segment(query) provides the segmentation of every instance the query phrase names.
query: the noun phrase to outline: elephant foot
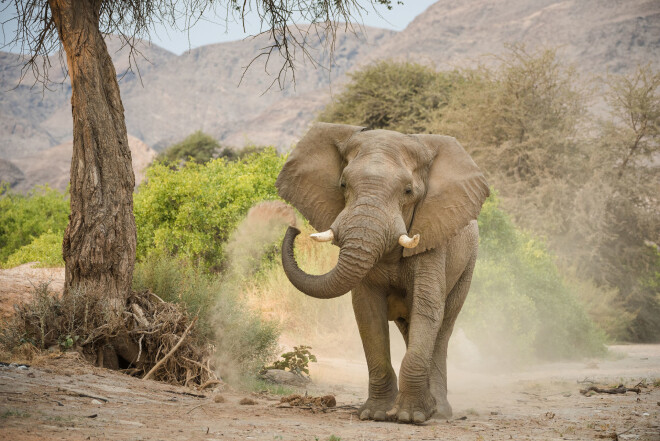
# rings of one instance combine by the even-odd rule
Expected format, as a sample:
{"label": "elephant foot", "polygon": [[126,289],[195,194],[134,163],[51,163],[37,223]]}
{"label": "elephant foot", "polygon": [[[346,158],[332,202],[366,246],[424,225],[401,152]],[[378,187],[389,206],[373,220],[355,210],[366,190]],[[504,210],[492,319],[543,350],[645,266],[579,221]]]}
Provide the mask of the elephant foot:
{"label": "elephant foot", "polygon": [[436,398],[437,403],[435,408],[435,412],[433,415],[433,419],[449,419],[453,416],[453,411],[451,406],[446,398],[440,399]]}
{"label": "elephant foot", "polygon": [[410,423],[419,424],[423,423],[431,417],[436,410],[436,400],[427,389],[425,392],[414,394],[400,392],[397,397],[394,405],[387,413],[387,418],[402,423]]}
{"label": "elephant foot", "polygon": [[366,420],[385,421],[387,418],[387,411],[392,408],[396,395],[396,389],[391,398],[385,399],[377,399],[369,398],[358,411],[358,413],[360,420]]}

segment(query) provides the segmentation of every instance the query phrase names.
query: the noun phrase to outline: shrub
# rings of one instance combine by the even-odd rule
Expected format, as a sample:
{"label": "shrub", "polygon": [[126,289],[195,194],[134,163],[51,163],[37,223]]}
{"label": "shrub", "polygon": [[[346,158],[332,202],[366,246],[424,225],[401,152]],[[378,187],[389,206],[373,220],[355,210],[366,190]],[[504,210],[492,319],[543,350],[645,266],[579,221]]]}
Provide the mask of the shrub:
{"label": "shrub", "polygon": [[162,164],[154,164],[147,172],[147,183],[141,186],[134,199],[135,214],[138,231],[138,258],[143,259],[151,252],[163,252],[184,257],[203,264],[206,268],[219,268],[223,263],[224,255],[223,248],[230,234],[251,206],[262,200],[278,198],[274,183],[284,161],[272,148],[259,153],[251,154],[235,162],[229,162],[223,159],[212,160],[205,164],[188,163],[178,170],[173,170]]}
{"label": "shrub", "polygon": [[37,267],[53,267],[64,266],[62,254],[62,243],[63,239],[62,234],[54,233],[50,230],[35,239],[31,243],[20,248],[10,255],[2,266],[9,268],[30,262],[38,262]]}
{"label": "shrub", "polygon": [[68,195],[46,186],[37,187],[25,195],[11,192],[7,186],[0,188],[0,263],[6,262],[7,258],[20,248],[31,243],[45,233],[59,234],[61,238],[68,221],[69,205]]}
{"label": "shrub", "polygon": [[202,337],[216,345],[221,374],[231,376],[238,372],[245,376],[255,373],[275,356],[280,331],[274,322],[262,319],[260,315],[250,311],[237,295],[240,290],[230,286],[219,276],[207,274],[202,268],[193,265],[188,260],[164,255],[153,254],[137,264],[134,274],[133,288],[137,290],[149,289],[164,301],[183,305],[190,316],[198,317],[198,329]]}
{"label": "shrub", "polygon": [[447,104],[453,87],[461,79],[458,74],[450,72],[436,72],[433,68],[416,63],[404,62],[381,61],[350,74],[351,81],[337,98],[325,108],[318,118],[320,121],[360,125],[375,129],[390,129],[408,133],[425,133],[428,129],[428,125],[433,113]]}
{"label": "shrub", "polygon": [[221,147],[217,140],[207,134],[200,131],[196,131],[178,143],[172,145],[166,149],[157,156],[157,160],[169,163],[174,165],[178,165],[190,161],[195,162],[200,164],[205,163],[213,159],[215,154],[220,151]]}
{"label": "shrub", "polygon": [[292,351],[281,354],[281,360],[277,360],[271,365],[263,368],[266,369],[287,370],[297,375],[302,376],[305,374],[309,377],[309,362],[317,362],[317,359],[315,355],[311,353],[310,349],[313,349],[309,346],[302,345],[300,346],[295,346]]}

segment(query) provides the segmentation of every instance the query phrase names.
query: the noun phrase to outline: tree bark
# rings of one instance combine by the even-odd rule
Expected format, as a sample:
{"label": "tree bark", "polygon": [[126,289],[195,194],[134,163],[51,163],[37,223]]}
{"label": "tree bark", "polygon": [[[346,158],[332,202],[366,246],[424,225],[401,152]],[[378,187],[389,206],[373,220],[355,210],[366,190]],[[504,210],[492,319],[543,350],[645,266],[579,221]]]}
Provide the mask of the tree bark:
{"label": "tree bark", "polygon": [[124,302],[130,292],[136,251],[136,229],[133,210],[134,177],[122,103],[115,69],[99,27],[100,0],[48,0],[59,35],[65,51],[72,86],[73,152],[71,165],[70,198],[71,212],[63,243],[63,255],[65,262],[65,293],[73,289],[82,289],[89,294],[103,295],[116,305]]}

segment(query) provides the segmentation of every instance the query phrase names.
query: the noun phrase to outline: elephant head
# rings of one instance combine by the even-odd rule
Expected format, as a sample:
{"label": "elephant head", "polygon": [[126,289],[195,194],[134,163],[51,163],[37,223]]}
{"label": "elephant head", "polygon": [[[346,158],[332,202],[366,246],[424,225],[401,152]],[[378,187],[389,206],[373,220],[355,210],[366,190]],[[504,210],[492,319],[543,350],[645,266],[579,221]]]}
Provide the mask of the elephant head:
{"label": "elephant head", "polygon": [[276,182],[280,196],[298,209],[320,233],[312,236],[319,241],[332,241],[341,248],[336,267],[326,274],[317,276],[307,274],[297,266],[293,252],[294,239],[301,232],[290,226],[283,243],[283,267],[289,279],[300,291],[317,298],[333,298],[345,294],[357,285],[383,256],[403,248],[402,257],[406,258],[442,245],[478,215],[482,204],[489,192],[484,176],[466,152],[454,138],[436,135],[408,135],[386,130],[368,130],[357,126],[317,123],[299,142],[287,160]]}

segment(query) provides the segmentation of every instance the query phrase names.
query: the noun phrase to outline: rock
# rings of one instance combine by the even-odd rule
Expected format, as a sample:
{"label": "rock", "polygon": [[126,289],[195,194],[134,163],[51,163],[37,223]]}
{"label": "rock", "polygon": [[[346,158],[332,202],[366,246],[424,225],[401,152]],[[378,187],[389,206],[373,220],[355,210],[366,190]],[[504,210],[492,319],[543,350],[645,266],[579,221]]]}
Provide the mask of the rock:
{"label": "rock", "polygon": [[10,188],[13,188],[24,180],[25,180],[25,175],[16,165],[9,161],[5,159],[0,158],[0,182],[4,182],[8,183]]}
{"label": "rock", "polygon": [[310,379],[293,373],[288,371],[281,370],[275,369],[270,369],[265,372],[260,376],[265,380],[273,383],[291,385],[291,386],[304,387],[312,381]]}
{"label": "rock", "polygon": [[222,395],[218,394],[214,396],[214,402],[217,403],[224,403],[226,401],[224,397]]}
{"label": "rock", "polygon": [[256,405],[257,403],[258,402],[248,397],[241,399],[239,402],[240,405]]}
{"label": "rock", "polygon": [[90,404],[99,405],[103,404],[102,402],[96,399],[92,399]]}

